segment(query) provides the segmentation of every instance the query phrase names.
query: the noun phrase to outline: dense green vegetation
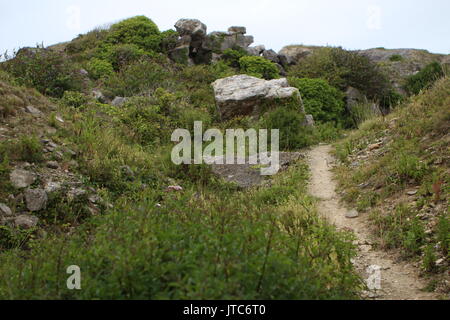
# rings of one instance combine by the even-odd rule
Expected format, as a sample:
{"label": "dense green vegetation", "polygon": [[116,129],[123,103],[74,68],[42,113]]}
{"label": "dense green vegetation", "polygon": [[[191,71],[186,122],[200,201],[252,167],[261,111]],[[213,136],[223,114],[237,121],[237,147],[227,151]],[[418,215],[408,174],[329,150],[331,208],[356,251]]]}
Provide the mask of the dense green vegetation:
{"label": "dense green vegetation", "polygon": [[[276,105],[267,106],[268,113],[260,121],[246,117],[220,122],[210,83],[220,78],[243,72],[270,79],[278,77],[278,68],[266,59],[231,53],[223,60],[210,65],[187,66],[170,61],[165,54],[177,38],[174,31],[160,32],[150,19],[136,16],[105,29],[98,29],[74,39],[61,50],[40,49],[31,54],[19,55],[2,65],[0,75],[1,103],[10,106],[2,109],[2,120],[12,117],[16,109],[32,104],[44,112],[39,121],[29,115],[21,120],[21,130],[16,137],[0,142],[0,196],[2,200],[17,192],[9,183],[9,175],[16,161],[28,161],[42,167],[42,135],[75,150],[77,166],[69,169],[84,176],[83,184],[97,190],[102,199],[98,212],[93,215],[83,198],[74,202],[66,197],[63,190],[51,196],[47,209],[36,213],[40,220],[38,227],[25,231],[7,226],[0,227],[0,262],[4,277],[0,277],[0,298],[41,299],[57,298],[74,299],[358,299],[362,285],[350,262],[355,252],[350,233],[339,232],[318,217],[313,199],[306,194],[308,168],[302,160],[272,180],[271,186],[244,190],[220,180],[205,166],[175,166],[170,160],[170,136],[175,128],[192,128],[194,120],[223,129],[237,126],[283,128],[282,149],[293,150],[321,141],[334,139],[340,133],[330,121],[309,129],[303,126],[304,116],[296,109],[275,109]],[[66,290],[66,267],[79,264],[82,271],[82,291]],[[108,99],[120,96],[129,98],[121,107],[104,104],[91,95],[93,89],[101,90]],[[182,192],[167,192],[167,186],[176,184],[183,187]],[[73,160],[73,155],[64,154],[61,162],[64,166]],[[21,85],[32,87],[49,96],[51,100]],[[56,120],[56,113],[64,119],[64,124]],[[12,201],[7,204],[19,210]]]}
{"label": "dense green vegetation", "polygon": [[302,97],[305,108],[307,114],[312,114],[315,120],[321,122],[331,122],[337,125],[344,119],[345,106],[344,108],[344,96],[339,90],[331,86],[324,79],[290,78],[289,81],[291,85],[299,89]]}
{"label": "dense green vegetation", "polygon": [[419,94],[421,90],[427,89],[436,81],[444,76],[444,70],[442,66],[437,62],[433,62],[424,68],[416,74],[409,77],[406,81],[405,87],[409,94]]}

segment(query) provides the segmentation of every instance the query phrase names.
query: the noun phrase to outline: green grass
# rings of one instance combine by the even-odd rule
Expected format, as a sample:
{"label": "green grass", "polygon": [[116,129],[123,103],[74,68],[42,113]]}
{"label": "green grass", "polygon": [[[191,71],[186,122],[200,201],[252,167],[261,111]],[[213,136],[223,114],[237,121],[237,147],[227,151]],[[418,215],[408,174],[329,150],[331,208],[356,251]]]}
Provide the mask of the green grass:
{"label": "green grass", "polygon": [[[336,170],[340,189],[344,194],[344,199],[362,211],[369,211],[375,232],[380,240],[380,244],[386,248],[400,248],[406,257],[422,260],[424,270],[430,272],[439,272],[431,261],[436,257],[448,257],[448,215],[447,202],[449,198],[449,184],[448,163],[444,160],[448,151],[448,141],[446,137],[450,119],[450,79],[445,78],[438,81],[433,87],[417,96],[412,97],[386,118],[374,118],[363,123],[359,130],[353,132],[345,139],[336,144],[336,155],[342,164]],[[358,161],[355,156],[380,139],[383,141],[381,148],[373,155],[355,167],[352,162]],[[436,207],[431,218],[420,219],[421,213]],[[405,197],[407,191],[412,188],[419,190],[413,202],[411,197]]]}

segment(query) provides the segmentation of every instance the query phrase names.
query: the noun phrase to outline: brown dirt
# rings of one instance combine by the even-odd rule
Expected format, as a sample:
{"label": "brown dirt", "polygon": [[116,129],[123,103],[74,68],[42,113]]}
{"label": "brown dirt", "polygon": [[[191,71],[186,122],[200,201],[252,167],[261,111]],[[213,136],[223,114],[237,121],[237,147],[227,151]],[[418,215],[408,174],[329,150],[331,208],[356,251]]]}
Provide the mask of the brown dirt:
{"label": "brown dirt", "polygon": [[319,198],[318,209],[321,214],[339,229],[344,230],[352,230],[357,238],[358,254],[354,261],[355,267],[364,279],[368,280],[367,268],[374,265],[381,266],[381,290],[368,291],[365,296],[369,299],[374,298],[380,300],[434,300],[439,298],[437,294],[425,292],[421,290],[428,284],[419,274],[419,270],[406,262],[400,261],[395,253],[377,249],[373,244],[367,214],[361,214],[358,218],[350,219],[345,217],[349,210],[342,204],[339,196],[336,192],[336,183],[333,179],[332,169],[335,162],[334,158],[330,153],[332,147],[328,145],[321,145],[311,150],[308,154],[308,159],[312,176],[309,187],[310,194]]}

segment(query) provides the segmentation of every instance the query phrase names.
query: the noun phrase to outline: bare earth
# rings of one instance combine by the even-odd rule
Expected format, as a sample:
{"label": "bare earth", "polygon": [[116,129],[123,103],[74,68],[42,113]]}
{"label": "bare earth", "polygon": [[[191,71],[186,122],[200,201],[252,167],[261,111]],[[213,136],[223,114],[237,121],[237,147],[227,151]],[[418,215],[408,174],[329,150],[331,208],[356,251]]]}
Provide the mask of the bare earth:
{"label": "bare earth", "polygon": [[346,214],[350,211],[340,202],[340,198],[336,192],[336,184],[333,178],[332,168],[335,160],[330,153],[332,147],[328,145],[322,145],[315,148],[308,153],[308,159],[312,176],[309,187],[309,191],[312,196],[319,198],[318,208],[319,213],[335,225],[339,229],[351,229],[355,234],[357,238],[358,248],[358,255],[354,262],[356,268],[366,280],[370,276],[367,272],[367,267],[375,265],[381,267],[381,290],[374,290],[367,294],[367,298],[374,298],[380,300],[431,300],[438,299],[438,295],[434,293],[429,293],[421,291],[427,284],[425,280],[420,278],[418,270],[406,262],[398,260],[395,254],[380,250],[373,247],[369,227],[369,223],[367,214],[362,214],[357,218],[352,219],[346,218]]}

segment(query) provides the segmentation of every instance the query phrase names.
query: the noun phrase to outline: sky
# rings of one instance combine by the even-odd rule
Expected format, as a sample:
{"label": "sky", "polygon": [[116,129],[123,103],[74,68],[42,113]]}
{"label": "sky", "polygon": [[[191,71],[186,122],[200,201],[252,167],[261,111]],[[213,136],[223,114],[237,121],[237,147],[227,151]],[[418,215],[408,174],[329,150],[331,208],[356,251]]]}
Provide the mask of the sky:
{"label": "sky", "polygon": [[208,32],[217,31],[225,31],[231,26],[247,26],[247,34],[255,36],[255,45],[264,44],[269,49],[280,50],[284,45],[296,44],[341,46],[347,49],[363,49],[379,47],[392,48],[413,48],[426,49],[432,52],[450,54],[450,0],[225,0],[104,0],[0,0],[0,52],[43,43],[46,46],[70,40],[99,26],[110,24],[135,15],[144,15],[152,19],[159,27],[161,31],[172,29],[176,21],[181,18],[197,18],[208,26]]}

